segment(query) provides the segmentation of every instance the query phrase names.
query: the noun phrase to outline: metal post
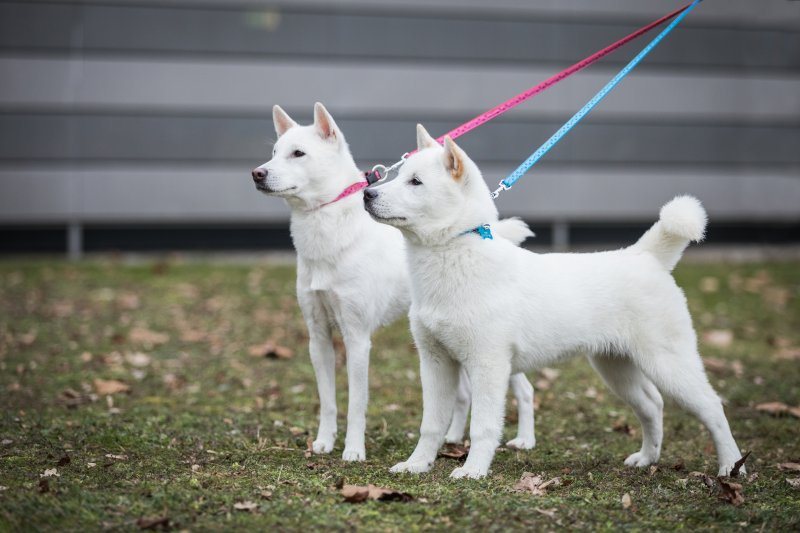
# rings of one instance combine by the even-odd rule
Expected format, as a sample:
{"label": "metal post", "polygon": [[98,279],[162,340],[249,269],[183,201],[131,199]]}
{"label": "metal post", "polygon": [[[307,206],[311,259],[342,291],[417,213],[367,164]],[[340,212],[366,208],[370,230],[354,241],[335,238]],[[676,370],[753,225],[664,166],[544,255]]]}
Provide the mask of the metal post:
{"label": "metal post", "polygon": [[67,227],[67,252],[69,260],[74,261],[81,259],[83,251],[83,237],[82,224],[78,222],[70,222]]}
{"label": "metal post", "polygon": [[552,242],[554,251],[561,252],[567,251],[569,248],[569,222],[562,220],[555,220],[552,225]]}

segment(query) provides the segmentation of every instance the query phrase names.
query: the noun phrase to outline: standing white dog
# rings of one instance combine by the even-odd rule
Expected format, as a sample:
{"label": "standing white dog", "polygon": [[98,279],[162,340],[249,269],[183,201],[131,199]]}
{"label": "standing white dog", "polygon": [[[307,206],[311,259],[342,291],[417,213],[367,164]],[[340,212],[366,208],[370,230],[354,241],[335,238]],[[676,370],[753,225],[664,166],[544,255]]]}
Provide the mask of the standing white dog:
{"label": "standing white dog", "polygon": [[502,431],[504,399],[509,374],[547,365],[577,354],[584,354],[611,389],[633,408],[643,427],[643,447],[624,461],[628,466],[645,466],[658,461],[662,443],[662,391],[698,417],[712,434],[718,454],[720,475],[726,475],[741,456],[731,432],[720,401],[705,375],[685,297],[670,274],[690,241],[700,241],[704,235],[706,215],[700,203],[693,197],[678,197],[662,208],[659,221],[633,246],[617,251],[588,254],[535,254],[500,240],[483,239],[471,230],[497,221],[498,213],[478,168],[448,136],[443,149],[418,125],[419,152],[408,159],[395,180],[364,192],[366,208],[376,220],[400,228],[407,240],[412,284],[411,328],[421,357],[423,412],[419,443],[407,461],[394,465],[392,472],[424,472],[430,469],[441,444],[452,408],[459,363],[467,370],[473,389],[473,413],[470,432],[472,446],[466,463],[451,474],[454,478],[486,476]]}
{"label": "standing white dog", "polygon": [[[373,221],[364,209],[361,194],[341,195],[349,186],[365,181],[355,163],[343,135],[326,109],[318,102],[314,109],[314,125],[300,127],[278,106],[273,107],[273,118],[278,139],[274,146],[272,159],[251,171],[257,190],[286,201],[291,210],[291,234],[297,253],[297,297],[309,331],[309,350],[316,377],[320,402],[320,419],[317,437],[313,444],[314,453],[329,453],[333,449],[337,428],[337,410],[335,392],[335,357],[331,329],[337,327],[342,335],[347,354],[349,400],[345,446],[342,458],[346,461],[365,460],[365,431],[368,396],[368,368],[372,332],[407,312],[410,300],[409,277],[403,238],[398,230]],[[530,449],[534,444],[533,409],[533,388],[523,374],[512,377],[512,387],[518,402],[519,434],[508,446]],[[464,377],[458,389],[457,410],[448,412],[448,423],[452,420],[449,441],[462,441],[470,400],[469,384]],[[532,233],[520,220],[502,221],[500,232],[518,244]]]}

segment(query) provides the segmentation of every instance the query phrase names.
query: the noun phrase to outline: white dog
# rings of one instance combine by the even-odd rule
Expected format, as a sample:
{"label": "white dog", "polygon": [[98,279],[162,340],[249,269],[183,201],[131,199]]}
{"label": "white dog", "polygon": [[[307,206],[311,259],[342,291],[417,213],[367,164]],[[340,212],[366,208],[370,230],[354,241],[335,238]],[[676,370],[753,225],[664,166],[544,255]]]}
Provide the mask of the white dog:
{"label": "white dog", "polygon": [[643,427],[643,447],[624,461],[628,466],[646,466],[658,461],[662,443],[662,391],[700,419],[712,434],[717,449],[720,475],[726,475],[741,456],[733,438],[720,401],[706,377],[684,295],[670,274],[689,242],[703,239],[707,216],[700,203],[692,197],[678,197],[663,207],[659,221],[633,246],[617,251],[586,254],[534,254],[502,240],[483,239],[471,229],[495,224],[498,214],[479,169],[449,137],[442,148],[418,125],[419,152],[408,158],[395,180],[364,192],[366,208],[375,219],[401,229],[407,241],[412,284],[411,326],[421,359],[423,411],[419,443],[407,461],[394,465],[392,472],[424,472],[430,469],[443,439],[453,404],[459,363],[468,371],[472,387],[471,451],[464,466],[451,472],[454,478],[486,476],[502,431],[504,395],[510,373],[541,367],[577,354],[584,354],[611,389],[633,408]]}
{"label": "white dog", "polygon": [[[346,461],[365,460],[365,431],[368,396],[368,367],[372,332],[408,311],[410,299],[409,277],[403,238],[398,230],[373,221],[364,209],[361,194],[353,194],[335,201],[346,188],[364,180],[351,155],[343,135],[326,109],[317,102],[313,126],[299,126],[278,106],[273,107],[273,117],[278,139],[274,146],[272,159],[253,170],[252,175],[257,189],[269,195],[284,199],[291,209],[291,234],[297,253],[297,295],[309,332],[309,350],[316,376],[320,403],[320,419],[317,437],[313,444],[314,453],[330,453],[333,447],[337,430],[337,412],[335,392],[335,357],[331,329],[337,327],[342,335],[347,354],[349,397],[345,446],[342,458]],[[508,446],[530,449],[534,444],[533,409],[533,388],[522,373],[511,378],[519,410],[519,434]],[[470,397],[468,382],[464,379],[458,388],[456,412],[447,413],[452,422],[448,437],[451,442],[460,442],[463,438]],[[520,220],[502,221],[501,234],[517,243],[532,233]]]}

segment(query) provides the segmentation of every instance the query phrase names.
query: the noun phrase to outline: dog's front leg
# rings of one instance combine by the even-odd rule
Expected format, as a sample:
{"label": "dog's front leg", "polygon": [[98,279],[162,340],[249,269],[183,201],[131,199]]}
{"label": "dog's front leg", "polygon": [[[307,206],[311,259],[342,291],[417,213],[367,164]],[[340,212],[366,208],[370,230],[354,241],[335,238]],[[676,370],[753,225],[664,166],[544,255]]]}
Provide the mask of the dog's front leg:
{"label": "dog's front leg", "polygon": [[348,387],[348,405],[347,426],[344,451],[342,457],[346,461],[362,461],[366,459],[365,446],[366,414],[368,402],[368,373],[371,344],[369,332],[365,331],[347,331],[343,333],[347,357]]}
{"label": "dog's front leg", "polygon": [[423,397],[423,414],[418,444],[407,461],[396,464],[391,468],[391,472],[397,473],[401,472],[420,473],[429,471],[444,440],[446,429],[453,413],[458,375],[458,364],[440,350],[431,351],[415,334],[420,355],[420,369]]}
{"label": "dog's front leg", "polygon": [[469,379],[465,369],[461,365],[459,373],[459,377],[455,405],[450,426],[446,434],[445,442],[450,443],[463,443],[465,429],[471,401],[471,389],[469,383]]}
{"label": "dog's front leg", "polygon": [[331,323],[324,306],[313,293],[298,290],[298,301],[303,312],[309,334],[309,351],[316,378],[320,404],[319,427],[316,440],[312,444],[313,451],[318,454],[330,453],[333,448],[337,431],[337,410],[335,390],[335,362],[336,358],[332,338]]}
{"label": "dog's front leg", "polygon": [[470,426],[471,449],[464,466],[454,469],[450,476],[454,478],[478,478],[487,475],[502,433],[505,399],[510,376],[510,364],[507,358],[502,356],[485,358],[480,361],[467,361],[467,370],[472,388],[472,414]]}

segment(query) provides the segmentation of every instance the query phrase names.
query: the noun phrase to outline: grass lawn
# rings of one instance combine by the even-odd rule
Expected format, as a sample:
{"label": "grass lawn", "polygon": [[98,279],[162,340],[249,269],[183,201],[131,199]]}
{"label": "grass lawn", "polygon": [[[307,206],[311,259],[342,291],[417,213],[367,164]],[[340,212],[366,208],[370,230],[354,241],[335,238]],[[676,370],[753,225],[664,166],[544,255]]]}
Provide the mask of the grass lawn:
{"label": "grass lawn", "polygon": [[[686,292],[710,370],[710,380],[724,399],[734,435],[743,449],[752,451],[739,507],[720,499],[717,481],[709,488],[696,472],[717,473],[716,458],[710,438],[699,422],[668,402],[665,411],[665,444],[658,468],[626,469],[621,461],[639,447],[640,431],[633,413],[607,391],[584,360],[575,360],[551,372],[530,374],[536,387],[537,447],[531,451],[498,450],[490,477],[477,481],[448,479],[458,459],[440,458],[431,473],[419,476],[388,474],[388,467],[408,456],[416,441],[422,411],[418,364],[406,321],[383,330],[373,339],[366,463],[346,464],[341,461],[346,407],[346,378],[342,355],[338,371],[340,435],[332,456],[308,456],[307,439],[316,431],[318,403],[304,325],[294,298],[294,268],[286,266],[155,262],[134,267],[111,260],[79,262],[6,260],[0,268],[0,531],[61,531],[165,529],[188,530],[353,530],[537,529],[647,530],[698,529],[786,531],[800,529],[800,490],[786,480],[800,478],[800,472],[778,468],[779,463],[800,462],[800,419],[792,415],[772,416],[755,407],[769,401],[800,407],[800,271],[798,263],[742,264],[681,264],[674,275]],[[346,503],[338,487],[343,484],[384,486],[414,495],[414,501]],[[512,490],[524,471],[561,480],[538,495]],[[509,404],[506,439],[515,435],[514,408]]]}

